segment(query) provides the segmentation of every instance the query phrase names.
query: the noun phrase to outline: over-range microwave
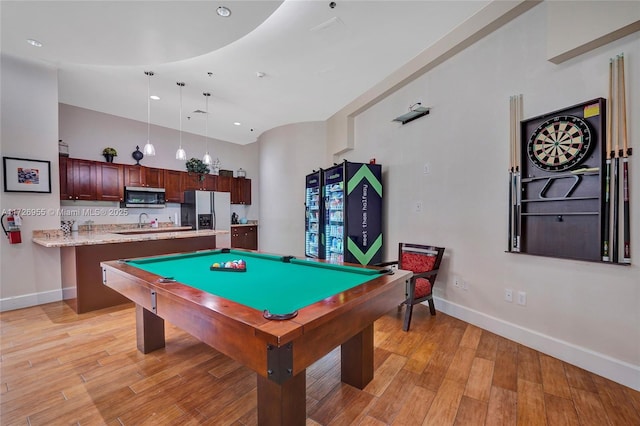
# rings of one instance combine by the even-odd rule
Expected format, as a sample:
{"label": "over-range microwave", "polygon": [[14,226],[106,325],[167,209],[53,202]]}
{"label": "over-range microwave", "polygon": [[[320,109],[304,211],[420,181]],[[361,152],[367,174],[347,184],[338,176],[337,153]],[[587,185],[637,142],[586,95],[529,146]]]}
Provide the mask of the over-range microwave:
{"label": "over-range microwave", "polygon": [[125,187],[124,193],[124,200],[121,204],[122,207],[133,208],[137,207],[142,208],[161,208],[165,207],[165,188],[137,187]]}

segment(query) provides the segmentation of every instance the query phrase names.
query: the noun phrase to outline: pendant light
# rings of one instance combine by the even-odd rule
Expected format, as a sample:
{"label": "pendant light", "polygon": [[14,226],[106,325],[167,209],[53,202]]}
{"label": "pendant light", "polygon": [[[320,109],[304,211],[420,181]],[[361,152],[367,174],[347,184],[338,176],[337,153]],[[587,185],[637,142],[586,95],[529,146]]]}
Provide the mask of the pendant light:
{"label": "pendant light", "polygon": [[206,102],[206,109],[205,111],[206,115],[205,120],[206,118],[205,125],[205,136],[206,148],[206,152],[203,158],[203,163],[207,165],[211,165],[212,163],[212,158],[208,150],[208,119],[209,115],[208,110],[208,100],[210,96],[210,93],[204,91],[203,95],[205,96]]}
{"label": "pendant light", "polygon": [[156,152],[155,151],[155,147],[151,144],[150,139],[150,84],[151,77],[155,73],[152,71],[147,71],[143,72],[148,76],[148,91],[147,102],[148,106],[147,110],[148,114],[148,118],[147,122],[148,122],[147,128],[148,132],[147,141],[143,148],[143,154],[146,156],[155,156]]}
{"label": "pendant light", "polygon": [[179,124],[180,122],[179,133],[179,148],[176,153],[176,160],[186,160],[186,153],[182,146],[182,114],[183,108],[182,110],[183,105],[182,100],[182,89],[185,85],[185,82],[177,82],[177,84],[180,88],[180,117]]}

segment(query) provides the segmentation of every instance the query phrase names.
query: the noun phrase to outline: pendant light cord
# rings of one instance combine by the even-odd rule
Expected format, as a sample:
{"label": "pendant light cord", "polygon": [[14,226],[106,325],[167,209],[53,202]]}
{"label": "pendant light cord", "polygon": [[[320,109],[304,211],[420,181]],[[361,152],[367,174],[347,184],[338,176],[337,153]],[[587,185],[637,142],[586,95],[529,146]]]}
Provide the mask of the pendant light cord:
{"label": "pendant light cord", "polygon": [[179,133],[180,148],[182,148],[182,122],[183,106],[182,89],[185,84],[181,82],[177,84],[180,86],[180,110],[179,125],[180,135]]}
{"label": "pendant light cord", "polygon": [[150,141],[150,83],[151,75],[153,75],[152,71],[147,73],[148,77],[148,94],[147,98],[148,110],[148,121],[147,119],[148,125],[148,144]]}

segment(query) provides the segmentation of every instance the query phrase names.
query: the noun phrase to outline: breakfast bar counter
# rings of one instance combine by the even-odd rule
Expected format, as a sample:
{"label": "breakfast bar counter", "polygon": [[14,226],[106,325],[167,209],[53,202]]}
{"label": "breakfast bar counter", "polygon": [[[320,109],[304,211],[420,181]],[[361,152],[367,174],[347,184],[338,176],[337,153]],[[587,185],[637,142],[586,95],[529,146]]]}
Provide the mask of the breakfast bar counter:
{"label": "breakfast bar counter", "polygon": [[55,231],[35,231],[32,240],[35,243],[45,247],[69,247],[87,245],[107,244],[129,242],[156,240],[161,240],[204,237],[209,237],[221,234],[225,234],[229,231],[211,230],[191,230],[191,227],[156,228],[155,229],[151,228],[136,229],[138,228],[110,232],[106,231],[74,232],[67,236]]}
{"label": "breakfast bar counter", "polygon": [[126,298],[103,284],[100,262],[136,257],[188,252],[216,248],[216,235],[229,233],[228,231],[210,230],[202,230],[196,231],[178,227],[114,230],[100,230],[76,233],[66,236],[56,230],[52,231],[35,231],[31,242],[46,247],[60,249],[62,283],[65,300],[78,314],[130,302]]}

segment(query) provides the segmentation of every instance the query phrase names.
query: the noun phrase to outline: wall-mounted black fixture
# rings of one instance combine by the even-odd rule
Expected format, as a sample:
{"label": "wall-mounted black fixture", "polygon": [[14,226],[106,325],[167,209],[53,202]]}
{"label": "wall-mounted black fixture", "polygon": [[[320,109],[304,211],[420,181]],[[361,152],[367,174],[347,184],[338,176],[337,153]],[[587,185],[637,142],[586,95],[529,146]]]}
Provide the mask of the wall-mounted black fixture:
{"label": "wall-mounted black fixture", "polygon": [[423,105],[419,102],[414,104],[409,107],[409,112],[402,115],[392,120],[392,121],[396,121],[400,122],[404,125],[416,119],[424,116],[429,114],[430,108],[421,106]]}

